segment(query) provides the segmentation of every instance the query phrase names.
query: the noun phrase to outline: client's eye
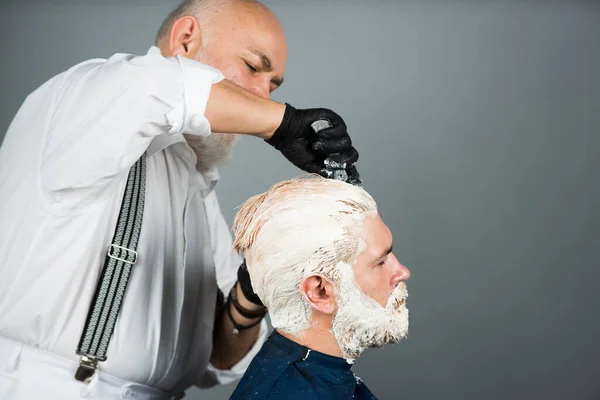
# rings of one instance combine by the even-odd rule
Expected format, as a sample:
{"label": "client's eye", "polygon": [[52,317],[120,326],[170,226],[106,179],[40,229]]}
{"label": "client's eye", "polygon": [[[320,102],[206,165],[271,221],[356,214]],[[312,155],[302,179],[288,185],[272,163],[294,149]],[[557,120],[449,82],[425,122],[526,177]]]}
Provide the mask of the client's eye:
{"label": "client's eye", "polygon": [[378,264],[379,266],[380,264],[380,266],[385,264],[387,260],[387,257],[385,257],[385,258],[381,260]]}

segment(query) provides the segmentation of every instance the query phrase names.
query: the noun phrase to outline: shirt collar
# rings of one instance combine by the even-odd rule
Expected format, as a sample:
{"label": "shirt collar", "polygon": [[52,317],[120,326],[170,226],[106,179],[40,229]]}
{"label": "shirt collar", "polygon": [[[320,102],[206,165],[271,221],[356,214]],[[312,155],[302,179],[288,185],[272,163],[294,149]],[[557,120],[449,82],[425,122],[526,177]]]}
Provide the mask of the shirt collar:
{"label": "shirt collar", "polygon": [[215,188],[220,178],[219,172],[215,166],[203,172],[198,171],[195,167],[196,158],[194,153],[188,145],[182,134],[175,134],[173,135],[160,135],[155,137],[151,142],[147,150],[147,154],[149,157],[165,149],[170,146],[180,143],[189,149],[192,155],[194,168],[198,181],[201,197],[206,198]]}
{"label": "shirt collar", "polygon": [[347,370],[351,369],[352,365],[346,359],[325,354],[308,348],[285,337],[275,330],[274,330],[271,335],[270,339],[274,345],[285,352],[291,352],[297,354],[302,357],[302,361],[311,362],[333,368]]}

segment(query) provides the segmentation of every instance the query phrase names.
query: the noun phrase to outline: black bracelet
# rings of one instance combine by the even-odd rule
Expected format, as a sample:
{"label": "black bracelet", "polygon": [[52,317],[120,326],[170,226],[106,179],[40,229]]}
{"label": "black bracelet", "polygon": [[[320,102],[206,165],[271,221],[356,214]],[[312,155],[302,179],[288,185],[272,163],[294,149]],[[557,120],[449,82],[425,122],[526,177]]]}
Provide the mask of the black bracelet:
{"label": "black bracelet", "polygon": [[[245,326],[238,324],[234,319],[231,312],[231,291],[230,294],[226,303],[226,311],[228,316],[234,327],[232,333],[235,337],[236,336],[238,335],[240,331],[251,328],[259,324],[262,320],[262,318],[260,318],[255,322],[249,325]],[[232,291],[235,290],[235,285],[232,290]]]}
{"label": "black bracelet", "polygon": [[267,312],[267,308],[264,306],[257,310],[249,310],[242,306],[239,302],[237,296],[236,286],[235,284],[230,294],[231,302],[239,313],[244,317],[249,319],[260,318],[264,317]]}

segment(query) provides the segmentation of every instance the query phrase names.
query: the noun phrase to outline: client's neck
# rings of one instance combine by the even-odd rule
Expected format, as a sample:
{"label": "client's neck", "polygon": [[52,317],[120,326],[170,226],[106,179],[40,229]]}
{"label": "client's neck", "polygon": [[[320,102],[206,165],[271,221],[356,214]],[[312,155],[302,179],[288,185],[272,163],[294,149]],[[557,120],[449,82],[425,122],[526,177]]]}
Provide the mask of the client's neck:
{"label": "client's neck", "polygon": [[301,333],[297,334],[293,334],[277,329],[277,331],[283,336],[291,340],[312,350],[336,357],[345,358],[339,347],[338,343],[331,331],[331,321],[314,320],[314,318],[312,319],[310,327]]}

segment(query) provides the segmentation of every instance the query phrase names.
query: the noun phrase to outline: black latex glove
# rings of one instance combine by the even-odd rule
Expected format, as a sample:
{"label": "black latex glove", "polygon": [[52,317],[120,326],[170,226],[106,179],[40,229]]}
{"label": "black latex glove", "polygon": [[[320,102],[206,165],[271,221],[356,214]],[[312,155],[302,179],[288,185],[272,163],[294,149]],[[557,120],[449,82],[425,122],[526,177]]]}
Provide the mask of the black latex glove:
{"label": "black latex glove", "polygon": [[[299,168],[310,173],[314,173],[330,178],[332,169],[344,169],[348,175],[348,181],[359,180],[358,173],[353,164],[358,160],[359,154],[353,146],[345,123],[341,117],[331,110],[322,108],[312,109],[297,109],[286,103],[286,107],[282,121],[280,125],[271,138],[265,141],[278,150],[291,162]],[[328,120],[333,126],[320,130],[317,134],[311,126],[314,122],[321,119]]]}
{"label": "black latex glove", "polygon": [[251,302],[259,306],[264,306],[262,302],[258,296],[254,293],[249,275],[246,264],[246,260],[244,259],[238,270],[238,280],[239,286],[244,296]]}

